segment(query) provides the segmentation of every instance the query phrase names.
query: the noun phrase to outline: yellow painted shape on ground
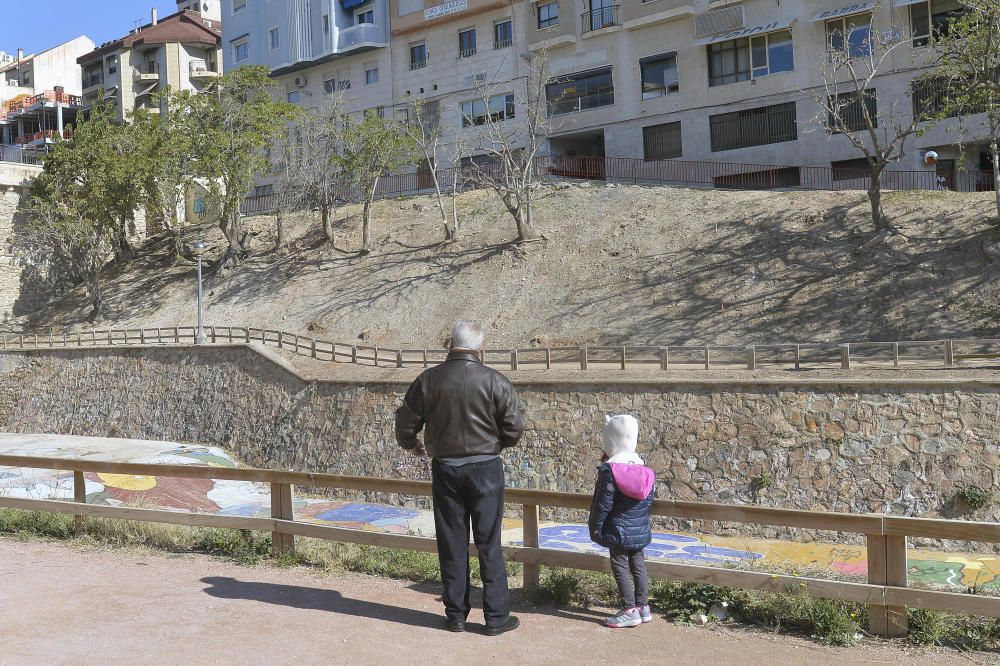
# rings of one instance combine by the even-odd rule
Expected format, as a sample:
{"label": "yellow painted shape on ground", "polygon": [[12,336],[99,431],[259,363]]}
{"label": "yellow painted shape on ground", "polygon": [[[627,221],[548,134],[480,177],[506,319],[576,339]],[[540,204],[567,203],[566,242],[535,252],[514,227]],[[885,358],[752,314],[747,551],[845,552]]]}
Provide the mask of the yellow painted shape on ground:
{"label": "yellow painted shape on ground", "polygon": [[157,485],[156,477],[152,476],[116,474],[106,473],[98,473],[97,475],[105,485],[125,490],[138,491],[150,490]]}

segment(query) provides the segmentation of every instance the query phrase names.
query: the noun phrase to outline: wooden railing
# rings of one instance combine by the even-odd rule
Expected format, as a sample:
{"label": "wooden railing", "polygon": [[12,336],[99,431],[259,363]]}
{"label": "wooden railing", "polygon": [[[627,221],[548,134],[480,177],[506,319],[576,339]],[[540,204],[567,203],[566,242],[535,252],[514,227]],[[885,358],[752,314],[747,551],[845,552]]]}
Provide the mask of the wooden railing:
{"label": "wooden railing", "polygon": [[[666,371],[673,369],[760,369],[768,367],[785,369],[822,368],[846,370],[913,367],[951,368],[960,363],[965,367],[1000,365],[1000,339],[950,339],[928,341],[796,343],[741,345],[650,345],[506,348],[484,349],[484,360],[488,365],[509,369],[646,369]],[[427,367],[442,362],[448,354],[445,349],[409,349],[343,343],[277,330],[227,326],[206,326],[205,331],[209,343],[258,344],[274,347],[301,356],[327,362],[341,362],[382,367]],[[156,327],[80,331],[56,330],[27,334],[0,334],[0,351],[105,346],[194,345],[197,331],[195,327]]]}
{"label": "wooden railing", "polygon": [[[293,485],[421,496],[431,496],[430,482],[247,468],[232,468],[191,465],[126,463],[65,458],[0,455],[0,466],[73,471],[75,501],[29,499],[0,496],[0,507],[75,515],[78,531],[86,517],[119,519],[209,527],[270,531],[275,553],[293,551],[295,536],[425,552],[437,552],[434,538],[358,530],[297,521],[293,509]],[[865,514],[849,514],[657,499],[651,509],[654,516],[860,534],[866,537],[868,554],[868,583],[859,583],[775,573],[656,561],[646,562],[652,577],[765,591],[805,593],[817,597],[869,604],[871,632],[883,635],[905,635],[907,628],[906,606],[1000,617],[1000,598],[911,588],[907,586],[907,536],[1000,544],[1000,523],[972,522]],[[157,509],[85,504],[84,472],[270,483],[271,489],[271,518],[243,517]],[[523,507],[523,545],[503,546],[506,559],[524,564],[524,585],[528,588],[538,585],[540,565],[603,571],[610,569],[606,556],[539,547],[539,506],[589,510],[591,497],[583,494],[507,488],[505,502]]]}

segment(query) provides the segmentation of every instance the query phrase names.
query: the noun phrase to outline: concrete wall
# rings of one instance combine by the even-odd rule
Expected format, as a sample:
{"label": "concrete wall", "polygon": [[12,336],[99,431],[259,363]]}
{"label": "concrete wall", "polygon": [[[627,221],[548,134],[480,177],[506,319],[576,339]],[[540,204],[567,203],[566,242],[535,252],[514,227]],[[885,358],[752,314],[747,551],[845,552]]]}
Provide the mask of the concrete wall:
{"label": "concrete wall", "polygon": [[[780,379],[730,385],[719,382],[679,381],[600,383],[582,376],[577,380],[516,382],[529,427],[521,446],[503,455],[511,486],[590,493],[598,457],[597,437],[605,414],[628,411],[641,419],[640,452],[657,473],[659,497],[840,511],[966,517],[953,502],[958,487],[968,483],[1000,492],[1000,383],[948,380],[899,380],[882,384],[857,380]],[[426,478],[425,462],[398,451],[393,436],[394,411],[415,371],[388,371],[381,380],[351,381],[349,366],[330,366],[329,379],[308,381],[251,348],[237,346],[211,348],[90,349],[0,353],[0,430],[62,433],[172,440],[225,446],[248,465],[389,477]],[[976,517],[997,521],[1000,511],[995,504]],[[757,495],[751,489],[755,478],[770,481]]]}

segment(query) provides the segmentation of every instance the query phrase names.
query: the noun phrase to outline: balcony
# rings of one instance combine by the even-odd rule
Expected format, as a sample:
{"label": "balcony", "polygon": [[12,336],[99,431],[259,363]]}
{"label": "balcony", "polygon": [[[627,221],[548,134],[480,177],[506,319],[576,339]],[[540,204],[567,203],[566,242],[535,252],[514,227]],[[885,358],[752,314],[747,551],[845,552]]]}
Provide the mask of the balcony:
{"label": "balcony", "polygon": [[136,82],[154,82],[159,81],[160,75],[158,65],[155,63],[144,63],[135,67],[133,77]]}
{"label": "balcony", "polygon": [[204,60],[191,60],[189,67],[189,77],[193,80],[210,80],[218,78],[220,74],[216,69],[214,63],[207,62]]}
{"label": "balcony", "polygon": [[356,49],[362,49],[373,48],[387,45],[387,41],[384,26],[377,24],[367,23],[354,26],[341,30],[337,36],[336,52],[341,53]]}
{"label": "balcony", "polygon": [[599,7],[586,12],[581,15],[582,33],[590,32],[609,27],[621,25],[621,20],[620,5],[612,5],[614,6]]}
{"label": "balcony", "polygon": [[425,58],[418,60],[411,60],[408,68],[412,71],[420,69],[426,68],[428,60],[425,56]]}
{"label": "balcony", "polygon": [[83,86],[83,92],[86,93],[104,85],[104,76],[103,71],[89,74],[84,73],[82,82]]}
{"label": "balcony", "polygon": [[476,54],[477,50],[475,47],[467,49],[461,50],[459,53],[459,58],[468,58],[473,56]]}

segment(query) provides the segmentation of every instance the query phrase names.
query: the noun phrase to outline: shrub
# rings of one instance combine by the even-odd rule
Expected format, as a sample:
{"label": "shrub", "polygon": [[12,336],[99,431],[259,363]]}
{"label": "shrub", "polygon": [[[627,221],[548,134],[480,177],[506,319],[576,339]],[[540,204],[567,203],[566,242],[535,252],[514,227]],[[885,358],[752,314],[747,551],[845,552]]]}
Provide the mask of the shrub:
{"label": "shrub", "polygon": [[969,485],[958,490],[957,494],[957,498],[966,505],[975,511],[981,510],[994,502],[995,498],[994,493],[974,485]]}

